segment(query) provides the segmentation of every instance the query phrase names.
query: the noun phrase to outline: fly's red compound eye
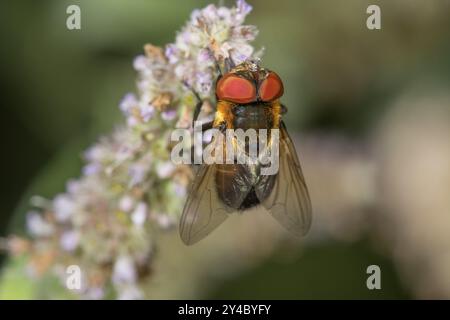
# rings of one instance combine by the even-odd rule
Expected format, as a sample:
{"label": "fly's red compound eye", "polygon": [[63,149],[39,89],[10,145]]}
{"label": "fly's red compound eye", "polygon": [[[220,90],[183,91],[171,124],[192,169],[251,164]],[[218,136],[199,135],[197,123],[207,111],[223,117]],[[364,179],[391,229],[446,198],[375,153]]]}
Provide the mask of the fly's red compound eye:
{"label": "fly's red compound eye", "polygon": [[221,78],[218,82],[216,88],[216,93],[219,100],[224,100],[233,102],[238,103],[249,103],[256,100],[256,91],[255,87],[249,80],[245,79],[233,74],[228,74]]}
{"label": "fly's red compound eye", "polygon": [[261,100],[266,102],[268,101],[272,101],[282,96],[284,91],[283,84],[281,80],[278,75],[273,72],[270,72],[268,76],[263,81],[260,86],[259,91],[259,96]]}

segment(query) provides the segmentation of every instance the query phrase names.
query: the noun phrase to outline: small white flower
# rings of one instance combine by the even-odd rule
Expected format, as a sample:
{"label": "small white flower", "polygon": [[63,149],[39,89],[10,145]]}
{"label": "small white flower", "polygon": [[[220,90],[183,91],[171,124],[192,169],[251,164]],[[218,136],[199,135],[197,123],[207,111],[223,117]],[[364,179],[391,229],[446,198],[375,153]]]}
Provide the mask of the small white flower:
{"label": "small white flower", "polygon": [[[36,236],[36,247],[59,247],[55,262],[61,265],[72,259],[77,249],[77,257],[92,264],[92,268],[86,268],[87,279],[107,261],[114,261],[113,267],[102,275],[101,284],[84,284],[92,287],[83,288],[82,295],[92,299],[105,298],[105,289],[113,284],[119,299],[141,299],[144,295],[137,285],[140,281],[136,266],[146,262],[153,250],[153,228],[145,229],[140,227],[147,223],[165,230],[175,225],[178,216],[153,212],[153,208],[143,201],[151,192],[154,185],[170,183],[168,188],[161,188],[161,199],[174,199],[166,209],[170,213],[182,210],[181,205],[186,193],[186,185],[167,179],[177,173],[175,165],[167,160],[170,155],[167,138],[174,124],[187,128],[191,126],[193,102],[191,90],[196,91],[203,99],[214,100],[213,84],[218,75],[217,66],[223,67],[224,58],[232,57],[236,64],[256,56],[250,42],[257,36],[257,28],[243,24],[245,17],[252,9],[244,0],[239,0],[234,8],[210,5],[203,9],[192,12],[191,18],[177,35],[174,43],[167,45],[164,51],[150,45],[145,46],[145,54],[135,58],[133,65],[138,74],[137,95],[126,94],[119,105],[126,121],[125,125],[111,134],[102,138],[84,153],[86,163],[81,178],[68,182],[65,194],[58,195],[53,201],[35,201],[43,214],[31,211],[27,216],[27,226],[31,235]],[[121,220],[112,218],[110,213],[120,211],[128,213],[133,225],[123,224]],[[151,104],[164,94],[171,95],[169,106]],[[184,172],[180,171],[182,182],[190,178]],[[116,243],[110,239],[120,239],[124,242]],[[155,203],[156,209],[165,203]],[[129,252],[120,254],[125,247]],[[87,242],[90,246],[79,246]],[[106,227],[109,232],[101,232]],[[49,237],[41,240],[37,237]],[[143,232],[133,232],[139,229]]]}
{"label": "small white flower", "polygon": [[34,236],[39,237],[44,237],[52,235],[54,230],[53,226],[46,221],[44,219],[40,213],[35,211],[32,211],[27,214],[27,228],[30,233]]}
{"label": "small white flower", "polygon": [[118,300],[138,300],[143,299],[143,295],[142,291],[135,286],[131,285],[125,285],[127,286],[120,287],[118,291],[119,291]]}
{"label": "small white flower", "polygon": [[95,300],[99,300],[104,298],[105,293],[103,288],[99,287],[92,287],[91,289],[90,287],[84,295],[87,299]]}
{"label": "small white flower", "polygon": [[168,229],[174,226],[175,222],[173,218],[166,214],[158,214],[157,216],[156,214],[156,219],[159,225],[162,229]]}
{"label": "small white flower", "polygon": [[186,69],[187,71],[186,65],[178,65],[176,66],[174,71],[176,76],[179,78],[184,80],[184,74],[186,74]]}
{"label": "small white flower", "polygon": [[68,221],[75,212],[76,210],[76,204],[74,200],[73,200],[68,196],[64,194],[57,195],[53,202],[53,208],[55,217],[58,222],[64,222]]}
{"label": "small white flower", "polygon": [[99,162],[106,157],[106,151],[102,144],[98,143],[99,144],[95,144],[88,149],[84,154],[84,156],[87,162]]}
{"label": "small white flower", "polygon": [[169,161],[165,161],[167,162],[160,163],[157,167],[156,169],[157,171],[158,177],[163,179],[169,177],[172,173],[174,171],[175,167],[173,163]]}
{"label": "small white flower", "polygon": [[81,187],[81,184],[79,180],[71,179],[67,182],[66,186],[67,192],[70,194],[75,194],[80,191]]}
{"label": "small white flower", "polygon": [[126,255],[118,257],[114,265],[113,270],[112,281],[113,279],[114,284],[118,285],[123,284],[131,284],[135,283],[137,274],[134,262],[131,257]]}
{"label": "small white flower", "polygon": [[132,214],[131,215],[132,222],[137,226],[142,226],[145,222],[147,215],[147,206],[145,203],[141,202],[136,206],[136,207]]}
{"label": "small white flower", "polygon": [[147,69],[148,65],[148,59],[143,55],[139,55],[134,59],[133,64],[134,69],[138,71],[144,71]]}
{"label": "small white flower", "polygon": [[65,232],[61,235],[60,242],[61,248],[66,251],[72,251],[76,249],[79,243],[80,238],[80,234],[75,231],[71,230]]}
{"label": "small white flower", "polygon": [[202,16],[212,22],[213,21],[217,19],[219,17],[218,14],[216,6],[212,4],[211,4],[202,10]]}
{"label": "small white flower", "polygon": [[134,206],[134,200],[131,196],[125,195],[127,196],[122,197],[119,202],[119,208],[121,211],[128,212],[132,210]]}
{"label": "small white flower", "polygon": [[116,151],[115,162],[115,163],[119,164],[122,163],[127,160],[131,157],[133,156],[133,150],[131,150],[126,146],[122,146]]}

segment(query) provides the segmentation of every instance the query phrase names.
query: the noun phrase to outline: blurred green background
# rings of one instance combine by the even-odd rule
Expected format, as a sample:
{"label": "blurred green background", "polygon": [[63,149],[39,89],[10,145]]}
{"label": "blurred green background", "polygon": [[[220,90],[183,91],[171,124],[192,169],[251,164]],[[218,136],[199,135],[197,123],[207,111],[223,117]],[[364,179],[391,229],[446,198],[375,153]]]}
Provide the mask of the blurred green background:
{"label": "blurred green background", "polygon": [[[141,52],[145,43],[161,45],[171,42],[193,9],[205,6],[209,1],[92,0],[86,1],[2,1],[0,5],[0,78],[2,109],[1,136],[4,140],[1,160],[2,188],[0,195],[0,235],[23,231],[23,219],[30,195],[37,194],[50,197],[64,189],[66,179],[79,176],[82,151],[100,136],[109,132],[123,120],[117,105],[125,93],[134,91],[135,75],[131,60]],[[383,122],[399,98],[421,92],[433,101],[435,90],[449,95],[450,73],[450,4],[447,0],[425,1],[368,1],[360,0],[250,1],[254,8],[247,22],[255,25],[261,30],[254,47],[266,47],[263,64],[279,73],[285,82],[284,103],[289,107],[289,116],[285,119],[290,131],[303,133],[321,141],[331,136],[344,141],[345,149],[337,154],[353,154],[355,148],[372,159],[379,145],[383,152],[384,140],[378,140]],[[224,280],[210,279],[213,284],[199,297],[218,298],[403,298],[420,297],[413,284],[405,284],[404,269],[398,266],[395,254],[377,248],[373,234],[383,237],[383,224],[378,223],[375,232],[370,224],[355,240],[349,241],[329,236],[302,249],[295,249],[288,263],[283,262],[283,252],[275,251],[257,264]],[[368,291],[365,285],[365,266],[378,263],[383,271],[383,290]],[[66,7],[76,3],[81,7],[82,28],[79,32],[66,30]],[[366,28],[366,9],[369,4],[377,4],[381,7],[382,29],[371,31]],[[366,212],[378,211],[379,200],[374,200],[370,206],[357,209]],[[320,157],[322,149],[329,150],[331,142],[311,148]],[[433,108],[428,104],[417,108],[433,114]],[[413,143],[408,150],[419,153]],[[446,297],[439,289],[435,296]],[[334,156],[332,151],[321,156]],[[341,142],[333,148],[342,148]],[[402,112],[409,114],[407,107]]]}

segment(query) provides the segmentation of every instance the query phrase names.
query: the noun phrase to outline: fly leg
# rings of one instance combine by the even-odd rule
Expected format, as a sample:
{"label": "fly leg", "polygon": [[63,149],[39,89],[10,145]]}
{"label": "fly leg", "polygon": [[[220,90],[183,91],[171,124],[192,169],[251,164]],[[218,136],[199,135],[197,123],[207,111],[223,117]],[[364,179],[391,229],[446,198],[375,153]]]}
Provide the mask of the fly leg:
{"label": "fly leg", "polygon": [[[280,104],[280,114],[281,116],[285,115],[288,111],[287,107],[283,104]],[[280,116],[279,126],[283,125],[282,124],[282,121]]]}
{"label": "fly leg", "polygon": [[195,122],[195,120],[196,122],[201,111],[201,109],[203,105],[203,101],[200,97],[196,91],[192,90],[193,93],[197,100],[197,102],[194,110],[193,119],[193,126]]}
{"label": "fly leg", "polygon": [[[211,122],[204,123],[201,125],[202,143],[202,150],[206,145],[203,140],[203,132],[214,128],[213,127],[214,121],[209,121]],[[192,146],[191,147],[191,163],[196,167],[199,165],[195,163],[195,139],[194,137],[194,142]],[[223,122],[217,128],[223,135],[226,131],[226,124],[227,123]]]}
{"label": "fly leg", "polygon": [[210,56],[213,57],[216,69],[220,77],[227,73],[236,66],[236,65],[231,56],[224,58],[223,63],[223,72],[218,60],[215,58],[213,53],[211,49],[208,49]]}
{"label": "fly leg", "polygon": [[194,127],[194,124],[195,122],[198,118],[199,114],[200,114],[203,103],[204,102],[196,91],[185,81],[183,83],[193,94],[196,100],[197,100],[193,116],[192,127]]}
{"label": "fly leg", "polygon": [[227,73],[232,69],[236,67],[236,65],[232,58],[230,57],[232,56],[225,58],[224,61],[224,65],[225,73]]}

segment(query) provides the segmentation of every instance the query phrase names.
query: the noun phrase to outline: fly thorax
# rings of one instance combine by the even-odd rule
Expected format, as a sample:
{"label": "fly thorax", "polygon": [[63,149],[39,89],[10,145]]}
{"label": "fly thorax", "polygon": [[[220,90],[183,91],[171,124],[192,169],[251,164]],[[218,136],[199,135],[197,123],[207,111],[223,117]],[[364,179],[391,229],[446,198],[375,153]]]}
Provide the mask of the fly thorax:
{"label": "fly thorax", "polygon": [[236,129],[240,128],[246,130],[251,128],[254,129],[270,129],[273,125],[273,117],[270,111],[270,107],[263,104],[249,104],[247,105],[236,105],[232,111],[234,116],[233,123],[234,128]]}

